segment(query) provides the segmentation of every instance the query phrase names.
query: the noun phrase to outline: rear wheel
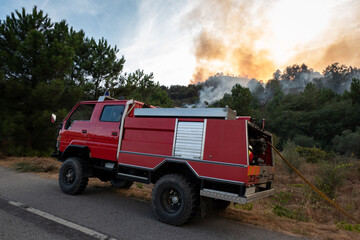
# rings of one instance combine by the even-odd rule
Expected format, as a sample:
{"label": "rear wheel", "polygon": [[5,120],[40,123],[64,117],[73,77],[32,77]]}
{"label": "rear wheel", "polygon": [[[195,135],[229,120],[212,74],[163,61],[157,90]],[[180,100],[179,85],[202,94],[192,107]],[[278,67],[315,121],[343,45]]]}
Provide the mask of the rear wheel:
{"label": "rear wheel", "polygon": [[196,193],[195,188],[188,180],[185,176],[178,174],[170,174],[164,176],[157,181],[152,192],[152,209],[156,217],[162,222],[173,225],[181,225],[187,222],[192,218],[194,214],[196,209],[197,197]]}
{"label": "rear wheel", "polygon": [[115,179],[111,180],[111,185],[116,188],[123,189],[128,189],[133,185],[133,181],[129,181],[121,179]]}
{"label": "rear wheel", "polygon": [[86,165],[84,161],[80,158],[76,157],[70,157],[63,163],[60,169],[59,176],[59,185],[62,191],[67,194],[74,195],[82,193],[85,189],[88,183],[88,178],[86,175]]}

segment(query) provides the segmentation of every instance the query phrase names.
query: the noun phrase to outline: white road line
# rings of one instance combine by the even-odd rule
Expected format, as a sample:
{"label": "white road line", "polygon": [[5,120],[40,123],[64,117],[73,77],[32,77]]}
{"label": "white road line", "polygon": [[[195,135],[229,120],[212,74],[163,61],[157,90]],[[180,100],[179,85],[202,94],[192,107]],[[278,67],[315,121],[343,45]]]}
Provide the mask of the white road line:
{"label": "white road line", "polygon": [[88,228],[66,220],[55,216],[51,214],[42,211],[31,207],[27,207],[27,206],[20,202],[11,201],[7,201],[12,205],[18,207],[32,213],[50,220],[56,222],[65,226],[76,230],[84,233],[95,238],[103,240],[117,240],[113,238],[110,238],[106,235],[98,232],[94,230]]}

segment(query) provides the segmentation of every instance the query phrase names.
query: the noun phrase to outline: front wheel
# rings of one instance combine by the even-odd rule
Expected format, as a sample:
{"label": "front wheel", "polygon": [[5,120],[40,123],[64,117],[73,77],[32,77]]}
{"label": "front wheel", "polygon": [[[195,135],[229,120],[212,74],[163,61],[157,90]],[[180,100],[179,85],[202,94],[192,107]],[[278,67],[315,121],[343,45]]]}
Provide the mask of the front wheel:
{"label": "front wheel", "polygon": [[62,191],[67,194],[74,195],[82,193],[85,189],[88,183],[88,178],[86,175],[86,166],[84,162],[81,158],[75,157],[70,157],[63,163],[60,169],[59,176],[59,185]]}
{"label": "front wheel", "polygon": [[195,188],[188,180],[185,176],[178,174],[170,174],[164,176],[157,181],[152,192],[152,209],[156,217],[162,222],[173,225],[181,225],[189,221],[193,216],[196,210],[197,196]]}

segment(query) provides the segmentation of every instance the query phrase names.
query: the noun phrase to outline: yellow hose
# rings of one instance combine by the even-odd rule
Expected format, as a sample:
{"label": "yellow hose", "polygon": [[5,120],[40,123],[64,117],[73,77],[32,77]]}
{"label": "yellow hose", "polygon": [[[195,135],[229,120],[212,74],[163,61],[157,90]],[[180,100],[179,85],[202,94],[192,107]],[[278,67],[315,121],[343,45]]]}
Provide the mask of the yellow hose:
{"label": "yellow hose", "polygon": [[322,197],[329,203],[338,210],[357,223],[360,223],[360,221],[353,216],[342,208],[340,206],[330,199],[323,193],[318,189],[309,181],[289,162],[285,159],[277,149],[269,142],[268,143],[275,151],[287,165],[303,179],[312,189]]}

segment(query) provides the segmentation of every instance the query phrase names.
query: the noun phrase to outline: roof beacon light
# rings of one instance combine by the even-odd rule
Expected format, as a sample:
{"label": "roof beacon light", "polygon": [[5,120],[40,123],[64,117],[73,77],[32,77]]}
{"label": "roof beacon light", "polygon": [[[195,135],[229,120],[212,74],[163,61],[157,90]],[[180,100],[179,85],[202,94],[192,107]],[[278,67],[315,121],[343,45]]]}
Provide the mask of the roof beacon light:
{"label": "roof beacon light", "polygon": [[103,96],[100,96],[98,100],[100,102],[104,101],[106,99],[111,99],[110,96],[110,91],[108,90],[106,90]]}

